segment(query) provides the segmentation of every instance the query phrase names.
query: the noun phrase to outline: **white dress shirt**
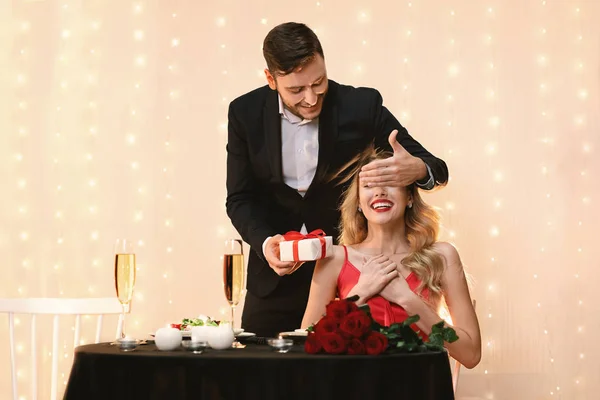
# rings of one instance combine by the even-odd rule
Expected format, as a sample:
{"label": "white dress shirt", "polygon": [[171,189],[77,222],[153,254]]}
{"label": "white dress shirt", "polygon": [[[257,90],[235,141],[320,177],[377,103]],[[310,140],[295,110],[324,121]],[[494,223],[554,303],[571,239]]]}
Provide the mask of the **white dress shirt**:
{"label": "white dress shirt", "polygon": [[304,196],[314,177],[318,162],[319,143],[318,138],[318,119],[310,120],[303,119],[293,114],[284,107],[281,97],[279,97],[279,112],[281,116],[282,169],[283,179],[286,184],[297,191]]}

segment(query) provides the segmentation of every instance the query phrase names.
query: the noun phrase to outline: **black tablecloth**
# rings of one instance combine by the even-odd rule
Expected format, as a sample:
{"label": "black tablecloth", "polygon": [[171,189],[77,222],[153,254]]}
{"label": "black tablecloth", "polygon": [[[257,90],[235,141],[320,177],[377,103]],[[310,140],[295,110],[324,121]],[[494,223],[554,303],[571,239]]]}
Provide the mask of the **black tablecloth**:
{"label": "black tablecloth", "polygon": [[201,354],[193,354],[181,349],[169,352],[158,351],[153,344],[140,346],[133,352],[121,352],[117,347],[104,343],[77,347],[64,399],[69,400],[220,399],[300,399],[304,400],[321,399],[367,399],[445,400],[454,398],[453,394],[449,362],[446,352],[419,354],[400,354],[375,356],[321,355],[304,354],[302,346],[295,346],[290,352],[283,354],[274,352],[267,345],[248,345],[245,349],[207,350]]}

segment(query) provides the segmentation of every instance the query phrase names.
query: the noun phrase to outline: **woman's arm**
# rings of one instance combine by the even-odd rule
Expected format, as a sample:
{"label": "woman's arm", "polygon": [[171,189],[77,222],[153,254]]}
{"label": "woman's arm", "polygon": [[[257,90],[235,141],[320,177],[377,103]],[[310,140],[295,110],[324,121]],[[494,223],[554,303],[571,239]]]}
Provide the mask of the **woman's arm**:
{"label": "woman's arm", "polygon": [[[448,307],[453,324],[449,326],[455,330],[459,338],[456,342],[444,344],[451,356],[467,368],[473,368],[479,363],[481,356],[481,343],[480,330],[477,317],[473,307],[463,267],[457,250],[450,243],[440,242],[435,245],[436,249],[443,257],[445,261],[445,269],[442,279],[442,288],[445,300]],[[397,303],[405,309],[409,315],[419,314],[420,318],[417,324],[422,331],[429,335],[433,325],[443,320],[427,303],[416,294],[405,294],[399,298]]]}
{"label": "woman's arm", "polygon": [[337,279],[341,270],[345,257],[343,246],[333,246],[333,256],[323,259],[317,261],[312,279],[308,301],[304,316],[301,324],[301,328],[307,328],[314,323],[318,322],[325,313],[326,306],[331,300],[335,299],[337,286]]}

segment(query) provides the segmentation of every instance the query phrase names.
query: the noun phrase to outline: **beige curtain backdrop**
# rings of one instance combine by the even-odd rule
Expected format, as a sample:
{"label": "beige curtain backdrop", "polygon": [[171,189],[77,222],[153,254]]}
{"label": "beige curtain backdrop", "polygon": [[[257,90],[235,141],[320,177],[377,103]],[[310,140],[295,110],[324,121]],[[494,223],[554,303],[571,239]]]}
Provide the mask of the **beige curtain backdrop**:
{"label": "beige curtain backdrop", "polygon": [[[443,239],[455,243],[471,276],[483,337],[483,358],[477,369],[462,371],[459,399],[596,399],[598,390],[600,312],[597,300],[599,256],[597,241],[600,193],[599,65],[600,2],[593,0],[437,0],[201,1],[0,0],[0,297],[67,297],[114,296],[113,247],[115,238],[128,237],[137,243],[138,274],[132,312],[127,321],[127,333],[141,338],[172,320],[204,314],[223,319],[229,313],[222,289],[220,256],[224,239],[237,236],[225,212],[227,108],[232,99],[265,83],[261,50],[263,37],[276,24],[287,21],[303,21],[316,30],[324,47],[329,77],[341,83],[379,88],[389,109],[423,145],[448,163],[452,179],[447,187],[424,197],[442,211],[444,226]],[[18,385],[28,400],[30,347],[28,317],[18,317]],[[39,326],[40,398],[49,390],[50,322]],[[0,318],[0,397],[8,398],[10,384],[7,318]],[[67,381],[72,359],[72,320],[64,318],[61,340],[60,385]],[[92,340],[92,318],[84,326],[83,344]],[[109,340],[114,320],[104,333]]]}

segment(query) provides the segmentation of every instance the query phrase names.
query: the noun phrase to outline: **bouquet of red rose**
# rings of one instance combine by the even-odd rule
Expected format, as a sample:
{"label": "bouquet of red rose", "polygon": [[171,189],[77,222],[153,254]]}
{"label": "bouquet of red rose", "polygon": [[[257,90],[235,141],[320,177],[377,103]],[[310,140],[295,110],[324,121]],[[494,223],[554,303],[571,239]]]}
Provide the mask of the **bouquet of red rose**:
{"label": "bouquet of red rose", "polygon": [[445,326],[443,321],[433,326],[427,342],[423,341],[421,337],[410,326],[419,320],[418,314],[411,316],[400,324],[394,324],[388,327],[380,325],[372,318],[368,305],[357,306],[354,301],[358,298],[354,297],[342,300],[333,300],[326,307],[326,314],[318,323],[308,328],[308,335],[305,344],[305,352],[312,354],[321,353],[359,355],[376,355],[385,352],[411,352],[442,351],[444,341],[452,342],[458,339],[454,330]]}
{"label": "bouquet of red rose", "polygon": [[305,351],[312,354],[322,352],[333,354],[365,354],[374,355],[379,354],[386,350],[388,345],[388,340],[386,336],[372,329],[373,321],[369,314],[357,306],[353,301],[345,300],[334,300],[326,306],[326,315],[316,324],[308,329],[309,333],[305,345]]}

